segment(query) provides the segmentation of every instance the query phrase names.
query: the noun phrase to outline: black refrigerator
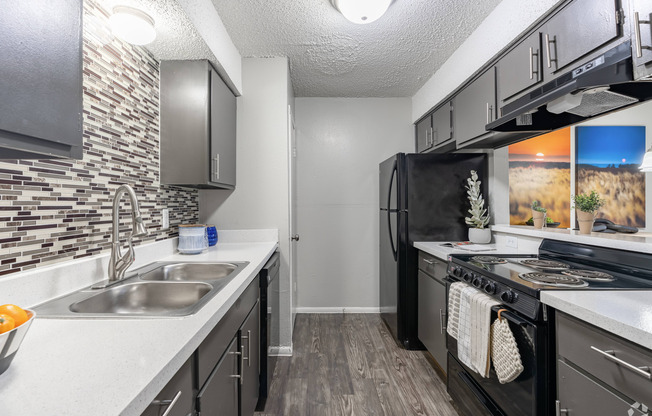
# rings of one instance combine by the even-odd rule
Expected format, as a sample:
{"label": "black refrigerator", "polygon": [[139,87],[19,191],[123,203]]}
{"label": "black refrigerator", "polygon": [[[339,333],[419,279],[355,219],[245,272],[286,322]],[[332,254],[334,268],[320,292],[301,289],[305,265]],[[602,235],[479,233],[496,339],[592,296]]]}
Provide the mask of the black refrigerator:
{"label": "black refrigerator", "polygon": [[470,207],[466,193],[465,186],[471,170],[477,171],[481,182],[483,196],[487,199],[487,155],[482,153],[466,154],[410,154],[398,153],[380,164],[380,215],[379,220],[380,253],[380,309],[382,318],[398,341],[407,349],[424,349],[417,335],[418,263],[418,250],[411,245],[416,241],[468,241],[468,228],[464,221]]}

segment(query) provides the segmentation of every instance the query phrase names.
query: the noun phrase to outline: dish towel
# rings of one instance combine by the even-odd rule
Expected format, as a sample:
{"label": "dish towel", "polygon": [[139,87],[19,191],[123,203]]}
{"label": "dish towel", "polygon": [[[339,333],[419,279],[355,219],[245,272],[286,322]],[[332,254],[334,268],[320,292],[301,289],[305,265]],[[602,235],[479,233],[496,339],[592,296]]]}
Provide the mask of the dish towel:
{"label": "dish towel", "polygon": [[513,334],[506,319],[497,318],[493,323],[491,329],[491,353],[494,366],[499,382],[503,384],[510,382],[517,378],[524,369],[521,358],[520,353]]}
{"label": "dish towel", "polygon": [[473,322],[472,305],[479,292],[475,289],[467,285],[466,287],[462,289],[460,296],[460,301],[459,322],[457,343],[458,357],[463,364],[475,370],[472,359],[472,353],[473,346],[472,342]]}
{"label": "dish towel", "polygon": [[449,289],[448,300],[447,331],[449,335],[455,339],[458,339],[459,318],[460,308],[460,296],[463,288],[467,287],[466,283],[456,282],[451,284]]}
{"label": "dish towel", "polygon": [[473,298],[472,308],[473,322],[473,329],[471,337],[472,353],[472,368],[476,370],[481,376],[485,378],[489,377],[490,366],[491,328],[491,308],[500,304],[490,297],[483,293],[480,293]]}

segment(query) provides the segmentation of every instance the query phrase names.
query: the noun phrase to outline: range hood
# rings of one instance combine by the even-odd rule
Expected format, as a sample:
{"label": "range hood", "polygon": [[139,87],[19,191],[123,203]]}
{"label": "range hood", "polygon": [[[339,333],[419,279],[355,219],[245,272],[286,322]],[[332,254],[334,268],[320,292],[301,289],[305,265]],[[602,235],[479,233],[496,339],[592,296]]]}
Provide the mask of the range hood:
{"label": "range hood", "polygon": [[501,108],[501,117],[486,126],[486,130],[503,133],[497,135],[502,138],[492,143],[496,147],[508,144],[577,123],[591,117],[604,114],[652,98],[652,81],[635,81],[633,77],[633,67],[631,51],[631,42],[627,41],[608,51],[598,57],[547,83]]}

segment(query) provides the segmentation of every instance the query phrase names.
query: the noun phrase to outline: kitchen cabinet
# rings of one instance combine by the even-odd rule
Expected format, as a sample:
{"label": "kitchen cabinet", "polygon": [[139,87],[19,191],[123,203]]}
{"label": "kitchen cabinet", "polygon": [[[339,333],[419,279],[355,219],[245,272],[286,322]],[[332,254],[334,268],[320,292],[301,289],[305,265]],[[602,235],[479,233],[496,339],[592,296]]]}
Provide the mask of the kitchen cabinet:
{"label": "kitchen cabinet", "polygon": [[492,67],[482,74],[467,86],[453,98],[453,134],[458,148],[463,147],[465,143],[478,140],[493,133],[486,131],[485,126],[496,118],[496,82],[495,67]]}
{"label": "kitchen cabinet", "polygon": [[194,398],[193,383],[192,358],[185,362],[181,368],[160,392],[155,399],[142,414],[142,416],[159,416],[163,414],[167,416],[186,416],[194,414]]}
{"label": "kitchen cabinet", "polygon": [[565,314],[556,313],[557,351],[557,406],[560,414],[572,408],[572,415],[625,414],[631,409],[637,414],[641,414],[635,404],[652,405],[652,376],[649,371],[652,364],[652,351]]}
{"label": "kitchen cabinet", "polygon": [[543,48],[545,57],[544,76],[556,74],[604,45],[609,44],[622,36],[622,17],[619,10],[619,1],[613,0],[574,0],[549,19],[544,25],[541,30],[543,34]]}
{"label": "kitchen cabinet", "polygon": [[427,152],[429,150],[433,147],[434,143],[432,139],[433,135],[432,120],[432,114],[429,115],[417,123],[415,127],[416,133],[416,149],[417,153]]}
{"label": "kitchen cabinet", "polygon": [[210,63],[204,59],[196,61],[162,61],[160,66],[161,118],[160,144],[161,150],[161,184],[205,189],[234,189],[236,182],[236,98],[219,76]]}
{"label": "kitchen cabinet", "polygon": [[632,50],[634,65],[635,77],[648,76],[652,76],[652,3],[648,0],[631,0],[631,17],[630,21],[632,26],[631,31],[633,35],[633,41]]}
{"label": "kitchen cabinet", "polygon": [[83,5],[81,0],[63,0],[55,2],[44,2],[40,0],[3,1],[0,16],[0,54],[2,61],[0,68],[0,159],[39,159],[60,158],[81,159],[83,147],[82,130],[82,13]]}
{"label": "kitchen cabinet", "polygon": [[441,106],[416,124],[416,148],[418,153],[428,152],[432,151],[441,152],[449,150],[454,147],[451,122],[451,103],[447,102]]}
{"label": "kitchen cabinet", "polygon": [[420,251],[418,259],[419,264],[418,281],[418,337],[433,357],[441,369],[442,373],[446,374],[447,362],[446,335],[446,287],[445,282],[447,263],[428,254]]}
{"label": "kitchen cabinet", "polygon": [[499,94],[499,109],[506,102],[532,87],[538,84],[543,80],[542,71],[542,60],[540,34],[538,31],[529,36],[501,58],[496,67],[497,75],[497,87]]}
{"label": "kitchen cabinet", "polygon": [[234,305],[199,346],[196,353],[199,392],[197,396],[197,409],[200,415],[231,415],[252,416],[258,399],[259,383],[259,323],[260,319],[259,300],[259,283],[257,278],[248,287]]}

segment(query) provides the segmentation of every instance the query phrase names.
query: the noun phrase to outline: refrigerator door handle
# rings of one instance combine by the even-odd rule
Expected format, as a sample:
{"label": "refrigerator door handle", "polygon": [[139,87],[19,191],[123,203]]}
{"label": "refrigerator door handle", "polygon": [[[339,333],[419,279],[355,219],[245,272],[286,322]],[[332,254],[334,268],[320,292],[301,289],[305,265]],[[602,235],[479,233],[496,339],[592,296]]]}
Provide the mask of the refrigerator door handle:
{"label": "refrigerator door handle", "polygon": [[393,237],[391,219],[391,215],[392,211],[397,211],[391,209],[392,187],[395,178],[397,174],[397,162],[395,159],[390,180],[388,192],[387,211],[387,217],[389,232],[390,243],[395,262],[397,259],[397,252]]}

